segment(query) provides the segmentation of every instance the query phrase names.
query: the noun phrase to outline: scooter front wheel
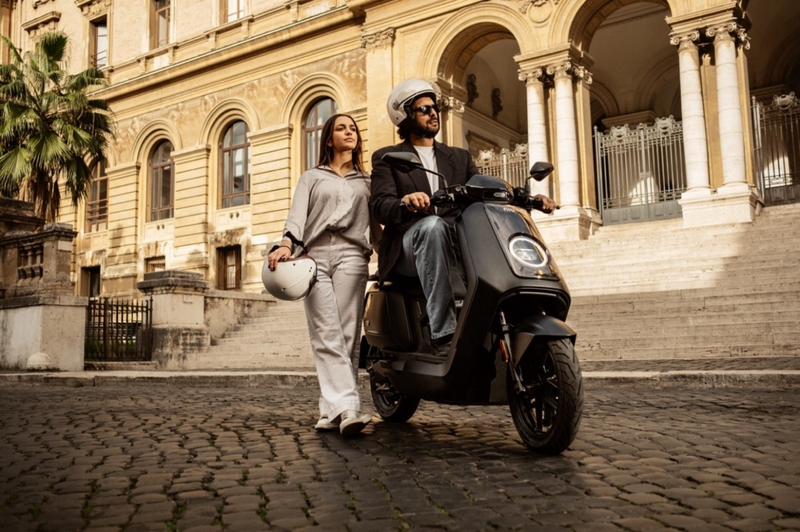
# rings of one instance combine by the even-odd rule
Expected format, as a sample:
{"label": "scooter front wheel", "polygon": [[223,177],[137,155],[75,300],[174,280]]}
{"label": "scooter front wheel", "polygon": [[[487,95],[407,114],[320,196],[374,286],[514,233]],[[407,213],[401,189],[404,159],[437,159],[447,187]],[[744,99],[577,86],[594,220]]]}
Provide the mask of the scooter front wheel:
{"label": "scooter front wheel", "polygon": [[388,380],[377,380],[375,375],[370,375],[370,385],[373,402],[376,410],[382,419],[391,422],[405,422],[413,416],[419,405],[420,399],[401,394],[394,389]]}
{"label": "scooter front wheel", "polygon": [[516,380],[512,374],[513,368],[509,365],[507,377],[507,386],[510,409],[515,426],[525,445],[532,451],[555,456],[567,449],[576,436],[581,420],[583,404],[582,376],[573,344],[567,339],[535,340],[516,368],[524,389],[516,389]]}

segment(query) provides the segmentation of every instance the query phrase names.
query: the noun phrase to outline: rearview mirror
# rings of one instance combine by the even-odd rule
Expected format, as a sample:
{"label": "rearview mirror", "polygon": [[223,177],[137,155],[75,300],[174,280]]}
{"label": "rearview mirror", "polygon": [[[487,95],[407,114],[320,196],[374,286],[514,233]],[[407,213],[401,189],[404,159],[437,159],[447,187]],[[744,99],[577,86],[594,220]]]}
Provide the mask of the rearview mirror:
{"label": "rearview mirror", "polygon": [[537,181],[541,181],[551,174],[554,170],[554,166],[550,163],[541,161],[535,163],[532,167],[530,171],[530,175],[533,179]]}
{"label": "rearview mirror", "polygon": [[380,158],[390,166],[403,172],[410,172],[416,169],[423,168],[422,162],[416,154],[408,152],[388,152]]}

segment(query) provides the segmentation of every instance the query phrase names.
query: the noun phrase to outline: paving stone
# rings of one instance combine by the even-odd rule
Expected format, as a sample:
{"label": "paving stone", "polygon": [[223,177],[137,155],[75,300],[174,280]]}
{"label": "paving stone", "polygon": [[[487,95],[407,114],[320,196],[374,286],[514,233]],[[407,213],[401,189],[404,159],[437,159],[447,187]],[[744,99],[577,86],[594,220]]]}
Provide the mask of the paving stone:
{"label": "paving stone", "polygon": [[[373,422],[361,437],[349,440],[312,430],[317,399],[314,389],[259,389],[185,388],[139,387],[133,395],[102,387],[85,388],[45,387],[34,390],[0,387],[0,404],[8,405],[0,429],[0,522],[4,530],[100,530],[128,525],[126,532],[166,530],[168,521],[182,531],[233,532],[272,528],[276,530],[450,530],[624,531],[629,532],[800,530],[800,445],[795,443],[800,416],[799,391],[649,389],[644,393],[623,389],[596,389],[587,394],[585,415],[577,438],[568,451],[557,457],[539,457],[523,449],[505,406],[465,407],[424,403],[408,424]],[[96,409],[105,404],[113,417]],[[91,509],[88,524],[83,518],[86,507]],[[266,524],[259,514],[265,504]]]}

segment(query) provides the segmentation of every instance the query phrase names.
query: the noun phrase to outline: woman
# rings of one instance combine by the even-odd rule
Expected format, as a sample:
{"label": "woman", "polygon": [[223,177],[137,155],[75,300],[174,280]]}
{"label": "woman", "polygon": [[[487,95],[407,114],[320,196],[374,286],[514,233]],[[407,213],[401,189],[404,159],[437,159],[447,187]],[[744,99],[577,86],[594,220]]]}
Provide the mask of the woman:
{"label": "woman", "polygon": [[278,262],[285,261],[296,251],[294,242],[303,242],[317,263],[317,282],[304,302],[321,394],[319,400],[320,418],[314,427],[318,430],[339,430],[344,437],[357,434],[370,422],[371,416],[363,413],[357,386],[358,351],[364,296],[368,273],[368,264],[372,249],[370,238],[370,221],[368,209],[370,182],[369,176],[363,170],[361,137],[355,121],[349,115],[337,114],[328,119],[321,132],[319,164],[301,175],[292,202],[280,245],[268,255],[269,269],[274,270]]}

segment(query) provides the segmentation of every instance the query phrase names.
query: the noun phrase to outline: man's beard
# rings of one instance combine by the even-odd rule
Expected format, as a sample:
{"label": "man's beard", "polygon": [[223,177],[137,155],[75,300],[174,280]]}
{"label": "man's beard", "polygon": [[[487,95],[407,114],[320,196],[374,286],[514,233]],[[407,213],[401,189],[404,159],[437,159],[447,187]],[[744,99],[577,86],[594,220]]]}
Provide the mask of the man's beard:
{"label": "man's beard", "polygon": [[429,139],[434,139],[438,133],[439,129],[438,125],[435,127],[427,127],[420,124],[416,122],[412,122],[409,129],[412,134],[419,137]]}

